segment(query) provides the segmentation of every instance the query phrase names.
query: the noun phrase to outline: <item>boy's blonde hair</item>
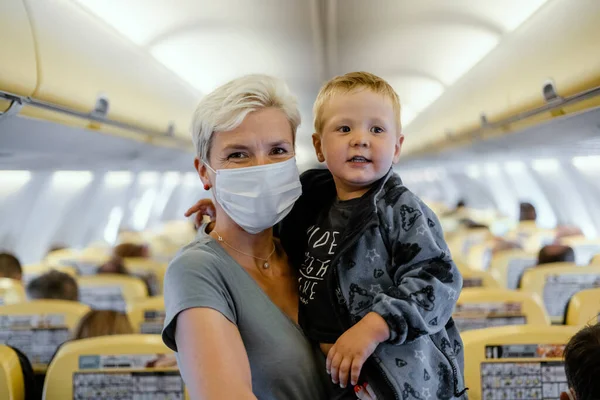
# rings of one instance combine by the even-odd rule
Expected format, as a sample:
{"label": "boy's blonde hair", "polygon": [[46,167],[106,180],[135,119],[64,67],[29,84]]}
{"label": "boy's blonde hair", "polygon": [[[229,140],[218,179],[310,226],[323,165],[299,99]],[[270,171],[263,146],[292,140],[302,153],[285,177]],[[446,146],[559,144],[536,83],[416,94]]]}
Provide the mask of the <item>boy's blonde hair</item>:
{"label": "boy's blonde hair", "polygon": [[323,114],[326,103],[335,95],[341,93],[347,93],[363,89],[370,90],[375,93],[380,94],[389,99],[392,103],[399,134],[401,130],[401,109],[399,96],[388,82],[372,73],[359,71],[360,72],[353,72],[332,78],[321,87],[313,108],[314,118],[314,127],[317,134],[321,134],[323,127]]}

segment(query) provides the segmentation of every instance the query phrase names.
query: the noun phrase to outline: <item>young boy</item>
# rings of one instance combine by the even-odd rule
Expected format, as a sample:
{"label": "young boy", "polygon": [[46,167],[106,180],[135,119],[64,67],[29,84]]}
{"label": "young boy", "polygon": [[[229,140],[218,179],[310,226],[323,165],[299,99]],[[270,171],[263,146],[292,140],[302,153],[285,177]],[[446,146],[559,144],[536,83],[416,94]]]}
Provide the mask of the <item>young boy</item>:
{"label": "young boy", "polygon": [[569,390],[561,394],[560,400],[571,400],[600,399],[600,383],[598,379],[600,375],[600,323],[586,326],[571,338],[564,351],[565,369]]}
{"label": "young boy", "polygon": [[[314,106],[315,130],[313,141],[319,161],[326,163],[328,170],[310,170],[301,175],[303,193],[291,212],[279,225],[279,236],[291,263],[299,269],[300,324],[309,338],[319,343],[327,358],[326,366],[336,387],[332,399],[354,399],[366,381],[379,400],[388,399],[417,400],[466,398],[463,376],[464,363],[461,338],[450,316],[462,286],[462,278],[451,258],[438,219],[430,209],[404,186],[391,167],[398,161],[403,138],[401,131],[399,98],[387,81],[369,73],[355,72],[332,79],[322,87]],[[205,207],[200,202],[188,211],[188,215]]]}
{"label": "young boy", "polygon": [[380,399],[439,399],[466,398],[463,380],[463,362],[462,342],[450,315],[462,286],[462,278],[451,258],[437,217],[427,206],[404,186],[392,168],[399,158],[402,142],[399,98],[387,81],[369,73],[355,72],[332,79],[322,87],[314,106],[315,124],[314,145],[319,161],[326,163],[328,170],[311,170],[302,174],[303,194],[280,226],[280,239],[293,265],[299,266],[300,309],[299,322],[309,338],[319,342],[327,357],[327,368],[333,382],[340,385],[336,398],[353,398],[353,385],[367,381]]}

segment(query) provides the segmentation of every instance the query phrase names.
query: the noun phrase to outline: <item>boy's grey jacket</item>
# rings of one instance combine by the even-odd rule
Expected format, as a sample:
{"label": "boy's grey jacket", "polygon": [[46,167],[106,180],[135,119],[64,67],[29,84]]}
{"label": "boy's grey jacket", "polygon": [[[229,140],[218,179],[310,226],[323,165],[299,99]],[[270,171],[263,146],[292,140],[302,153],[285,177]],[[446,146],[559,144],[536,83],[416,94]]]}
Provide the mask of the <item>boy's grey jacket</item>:
{"label": "boy's grey jacket", "polygon": [[[467,398],[463,377],[464,358],[462,341],[451,317],[454,305],[462,287],[462,278],[450,255],[437,217],[426,205],[403,185],[401,179],[391,171],[363,196],[349,222],[332,261],[333,271],[329,285],[340,322],[347,330],[371,310],[380,314],[389,325],[391,336],[387,342],[380,344],[361,372],[378,393],[378,399],[421,400]],[[288,216],[279,225],[279,237],[294,267],[300,266],[307,247],[307,229],[314,224],[320,212],[331,205],[337,195],[331,173],[327,170],[310,170],[301,175],[303,193]]]}

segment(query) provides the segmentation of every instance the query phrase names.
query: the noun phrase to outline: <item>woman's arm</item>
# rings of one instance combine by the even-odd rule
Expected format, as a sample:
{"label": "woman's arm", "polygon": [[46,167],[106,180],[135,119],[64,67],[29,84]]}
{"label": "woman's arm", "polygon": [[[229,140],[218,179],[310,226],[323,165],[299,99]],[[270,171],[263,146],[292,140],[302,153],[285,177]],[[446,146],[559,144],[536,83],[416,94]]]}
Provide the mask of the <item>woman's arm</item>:
{"label": "woman's arm", "polygon": [[196,400],[220,400],[224,399],[257,400],[252,391],[251,372],[246,350],[237,327],[229,321],[219,312],[210,308],[191,308],[181,312],[177,317],[177,326],[175,334],[175,338],[179,354],[180,370],[185,382],[190,398]]}

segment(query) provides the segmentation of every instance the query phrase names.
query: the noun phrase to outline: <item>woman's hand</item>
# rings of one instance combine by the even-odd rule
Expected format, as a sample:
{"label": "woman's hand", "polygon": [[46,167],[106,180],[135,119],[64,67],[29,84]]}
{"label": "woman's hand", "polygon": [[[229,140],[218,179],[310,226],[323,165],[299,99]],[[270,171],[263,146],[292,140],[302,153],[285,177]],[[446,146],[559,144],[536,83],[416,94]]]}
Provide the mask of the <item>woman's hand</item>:
{"label": "woman's hand", "polygon": [[195,214],[194,222],[197,230],[203,223],[203,217],[206,215],[210,217],[211,221],[206,232],[210,232],[214,228],[214,224],[216,220],[216,209],[212,200],[210,199],[201,199],[195,204],[191,207],[185,212],[185,216],[189,217]]}
{"label": "woman's hand", "polygon": [[370,312],[361,320],[342,335],[328,352],[326,363],[326,367],[327,371],[331,376],[333,383],[338,384],[343,388],[347,387],[349,375],[351,385],[357,385],[360,373],[363,365],[371,354],[374,352],[378,344],[389,338],[389,329],[387,324],[383,318],[374,312]]}

